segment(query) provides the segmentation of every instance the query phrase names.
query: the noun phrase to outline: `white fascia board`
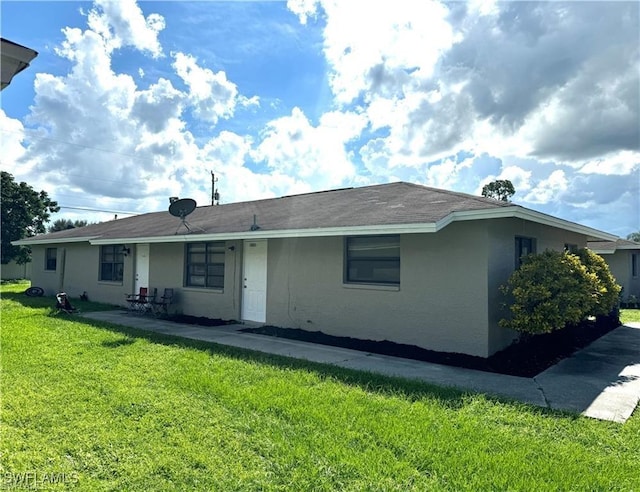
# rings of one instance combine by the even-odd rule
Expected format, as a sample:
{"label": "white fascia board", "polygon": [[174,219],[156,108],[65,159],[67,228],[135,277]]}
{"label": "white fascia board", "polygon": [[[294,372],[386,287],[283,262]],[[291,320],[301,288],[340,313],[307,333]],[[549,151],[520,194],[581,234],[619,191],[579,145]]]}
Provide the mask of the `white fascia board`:
{"label": "white fascia board", "polygon": [[616,240],[618,236],[603,231],[555,217],[532,210],[520,208],[519,211],[518,218],[529,220],[553,227],[554,227],[585,235],[590,239]]}
{"label": "white fascia board", "polygon": [[489,209],[469,211],[460,211],[454,212],[449,216],[438,222],[438,230],[455,221],[460,221],[486,219],[513,218],[517,218],[585,235],[590,239],[617,240],[617,236],[592,228],[558,218],[542,213],[521,207],[517,206],[503,207],[496,209]]}
{"label": "white fascia board", "polygon": [[612,254],[616,252],[613,250],[603,250],[588,248],[591,251],[596,254],[601,255],[605,254],[603,255]]}
{"label": "white fascia board", "polygon": [[149,237],[100,239],[92,240],[90,244],[97,245],[131,243],[174,243],[179,242],[233,240],[308,237],[342,236],[363,235],[402,234],[421,233],[432,233],[437,232],[436,223],[420,223],[418,224],[401,224],[343,227],[308,229],[278,230],[274,231],[264,230],[211,234],[195,234]]}
{"label": "white fascia board", "polygon": [[632,245],[626,244],[624,245],[620,245],[616,246],[616,250],[640,250],[640,244]]}
{"label": "white fascia board", "polygon": [[15,246],[23,246],[42,245],[57,244],[70,243],[87,242],[91,242],[96,236],[92,236],[90,237],[61,238],[53,239],[33,239],[25,238],[20,240],[12,241],[11,244]]}

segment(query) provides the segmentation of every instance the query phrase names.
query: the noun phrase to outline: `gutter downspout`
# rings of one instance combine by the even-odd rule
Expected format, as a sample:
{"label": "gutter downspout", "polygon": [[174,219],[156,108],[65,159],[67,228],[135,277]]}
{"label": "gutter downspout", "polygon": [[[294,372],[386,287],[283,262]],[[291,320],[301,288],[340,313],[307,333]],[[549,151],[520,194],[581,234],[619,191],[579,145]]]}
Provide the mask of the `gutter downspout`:
{"label": "gutter downspout", "polygon": [[66,248],[62,248],[60,254],[60,274],[59,279],[58,292],[64,292],[64,280],[65,276],[66,258]]}

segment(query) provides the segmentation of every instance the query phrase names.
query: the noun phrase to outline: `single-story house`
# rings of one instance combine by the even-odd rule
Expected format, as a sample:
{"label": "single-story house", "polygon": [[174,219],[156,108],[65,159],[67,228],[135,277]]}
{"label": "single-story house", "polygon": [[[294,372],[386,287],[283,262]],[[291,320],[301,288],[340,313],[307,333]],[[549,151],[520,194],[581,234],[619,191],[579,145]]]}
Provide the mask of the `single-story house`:
{"label": "single-story house", "polygon": [[592,241],[588,242],[588,247],[593,251],[601,256],[605,260],[609,267],[618,284],[623,287],[622,296],[623,302],[626,302],[630,296],[635,296],[636,299],[640,300],[640,243],[619,238],[612,241]]}
{"label": "single-story house", "polygon": [[587,246],[587,240],[616,240],[616,236],[502,201],[402,182],[335,190],[213,206],[198,207],[183,221],[167,212],[156,212],[23,239],[14,243],[32,247],[32,285],[43,287],[48,295],[64,289],[72,297],[86,291],[92,300],[124,305],[125,294],[137,292],[140,287],[173,288],[178,294],[174,308],[185,314],[253,322],[371,340],[387,340],[434,350],[487,357],[511,343],[516,334],[498,327],[503,301],[499,288],[519,264],[521,255],[547,249],[561,250]]}
{"label": "single-story house", "polygon": [[9,263],[0,265],[0,277],[2,280],[25,279],[30,279],[31,275],[31,269],[32,263],[28,262],[23,264],[19,264],[14,261],[10,261]]}

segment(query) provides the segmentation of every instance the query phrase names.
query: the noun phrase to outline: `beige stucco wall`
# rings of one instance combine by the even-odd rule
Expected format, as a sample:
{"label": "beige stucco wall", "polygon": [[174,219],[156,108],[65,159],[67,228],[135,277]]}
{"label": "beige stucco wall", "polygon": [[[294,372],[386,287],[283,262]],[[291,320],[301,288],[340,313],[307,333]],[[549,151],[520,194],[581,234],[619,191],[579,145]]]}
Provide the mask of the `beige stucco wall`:
{"label": "beige stucco wall", "polygon": [[[640,276],[632,277],[632,261],[631,256],[633,253],[640,254],[640,250],[618,250],[614,253],[601,255],[603,259],[607,262],[612,273],[616,280],[624,289],[622,294],[623,300],[627,299],[629,295],[634,295],[640,299]],[[637,267],[640,268],[640,263]]]}
{"label": "beige stucco wall", "polygon": [[515,269],[515,236],[536,238],[536,249],[538,253],[548,250],[563,251],[565,243],[575,244],[580,248],[586,247],[586,236],[560,229],[519,219],[500,219],[488,221],[488,233],[490,238],[488,278],[489,353],[492,354],[507,346],[518,337],[518,333],[498,327],[498,321],[509,313],[502,308],[504,298],[500,291],[500,286],[506,283],[510,275]]}
{"label": "beige stucco wall", "polygon": [[[547,249],[562,250],[566,242],[586,247],[586,238],[581,235],[516,219],[501,219],[459,222],[453,223],[437,233],[405,234],[401,236],[401,283],[399,287],[344,284],[344,237],[268,239],[267,324],[372,340],[388,340],[440,351],[457,352],[486,357],[511,343],[517,334],[498,327],[498,320],[506,314],[500,309],[503,299],[498,288],[507,281],[515,266],[515,235],[536,238],[538,253]],[[175,292],[173,310],[190,315],[240,320],[242,297],[242,241],[226,241],[225,289],[184,288],[184,243],[150,244],[149,285],[161,294],[164,288],[173,288]],[[43,287],[49,296],[62,288],[75,298],[86,290],[92,300],[124,305],[125,295],[133,291],[135,274],[135,245],[128,245],[132,251],[125,259],[123,283],[99,282],[99,247],[83,243],[58,245],[58,271],[44,271],[44,246],[33,246],[32,284]],[[60,270],[64,263],[64,280]]]}
{"label": "beige stucco wall", "polygon": [[225,259],[225,289],[207,289],[191,287],[184,287],[184,257],[185,247],[184,243],[156,244],[150,244],[150,266],[149,283],[152,288],[156,288],[160,296],[165,288],[174,288],[174,298],[171,310],[195,316],[202,316],[211,318],[236,319],[240,318],[242,258],[242,241],[227,241]]}
{"label": "beige stucco wall", "polygon": [[[56,271],[48,271],[44,269],[45,265],[45,256],[46,246],[31,246],[32,254],[32,260],[31,285],[40,287],[44,289],[46,295],[53,295],[58,292],[60,276],[60,271],[59,267]],[[60,250],[58,249],[58,254]]]}
{"label": "beige stucco wall", "polygon": [[[171,310],[197,316],[228,319],[238,319],[240,307],[240,285],[242,265],[242,241],[228,241],[225,262],[225,288],[221,290],[192,288],[184,288],[184,243],[150,244],[149,273],[149,288],[156,288],[159,296],[167,288],[174,288],[174,301]],[[135,290],[135,268],[136,244],[127,244],[131,251],[124,259],[123,282],[99,282],[99,261],[100,247],[82,243],[57,244],[57,271],[45,271],[44,265],[45,246],[32,246],[32,285],[42,287],[45,291],[45,295],[53,295],[61,290],[66,291],[72,298],[76,298],[86,291],[92,300],[126,307],[125,297]]]}
{"label": "beige stucco wall", "polygon": [[390,340],[434,350],[466,353],[487,357],[487,233],[481,224],[468,222],[451,225],[437,234],[414,234],[401,236],[401,284],[399,288],[347,284],[343,283],[344,237],[281,239],[269,240],[267,311],[267,323],[285,327],[293,327],[335,335],[374,340]]}
{"label": "beige stucco wall", "polygon": [[0,265],[0,277],[2,280],[19,279],[31,279],[32,261],[24,264],[18,264],[12,261],[7,264]]}
{"label": "beige stucco wall", "polygon": [[69,243],[54,245],[57,249],[57,267],[55,271],[48,271],[44,269],[45,262],[44,258],[46,246],[32,246],[32,285],[42,287],[45,291],[45,295],[53,295],[57,292],[64,291],[72,298],[78,298],[85,290],[91,300],[117,305],[125,305],[126,294],[131,293],[133,274],[133,256],[129,255],[124,258],[124,280],[120,282],[99,282],[99,261],[100,247],[90,245],[86,243]]}

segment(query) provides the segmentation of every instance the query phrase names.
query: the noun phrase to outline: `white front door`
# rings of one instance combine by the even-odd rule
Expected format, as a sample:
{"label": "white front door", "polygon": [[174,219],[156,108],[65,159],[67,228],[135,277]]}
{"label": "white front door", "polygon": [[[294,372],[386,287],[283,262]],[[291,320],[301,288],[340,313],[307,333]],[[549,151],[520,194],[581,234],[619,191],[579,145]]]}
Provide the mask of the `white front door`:
{"label": "white front door", "polygon": [[243,250],[243,284],[242,307],[242,319],[247,321],[262,322],[266,322],[266,303],[267,281],[267,240],[245,240]]}
{"label": "white front door", "polygon": [[135,249],[135,293],[139,292],[140,287],[144,287],[149,288],[149,260],[150,244],[136,244]]}

